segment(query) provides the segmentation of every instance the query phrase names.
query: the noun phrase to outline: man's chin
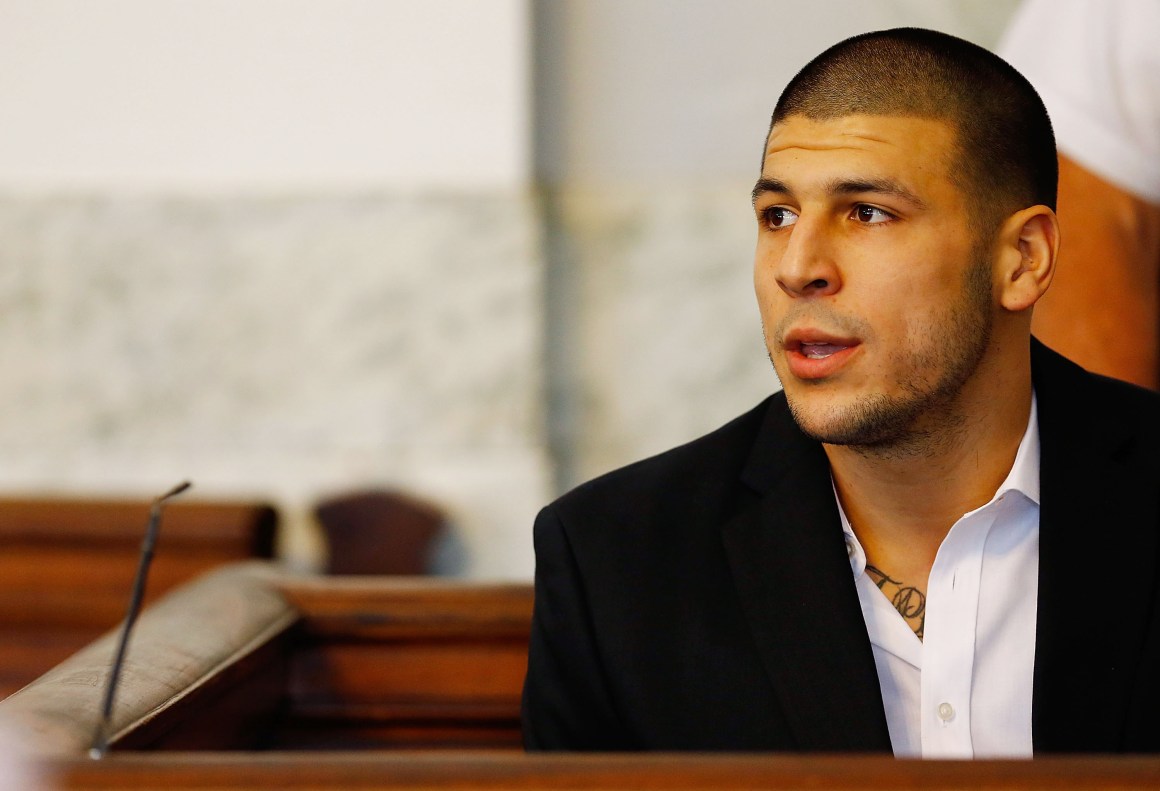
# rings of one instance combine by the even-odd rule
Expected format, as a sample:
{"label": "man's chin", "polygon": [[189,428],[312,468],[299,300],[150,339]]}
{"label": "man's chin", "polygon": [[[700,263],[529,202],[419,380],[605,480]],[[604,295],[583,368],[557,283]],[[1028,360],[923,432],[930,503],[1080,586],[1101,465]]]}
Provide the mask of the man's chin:
{"label": "man's chin", "polygon": [[789,400],[791,415],[801,431],[810,438],[826,445],[847,447],[861,455],[883,459],[909,459],[932,456],[954,443],[960,442],[964,436],[966,422],[961,415],[943,411],[934,421],[923,420],[923,401],[898,401],[881,394],[859,399],[857,403],[841,406],[832,404],[820,409],[806,408],[799,401]]}
{"label": "man's chin", "polygon": [[903,415],[887,396],[879,395],[862,398],[855,404],[817,403],[817,399],[791,397],[787,391],[787,398],[792,416],[801,431],[815,441],[830,445],[859,446],[870,448],[890,444],[905,432],[905,426],[911,422],[909,414]]}

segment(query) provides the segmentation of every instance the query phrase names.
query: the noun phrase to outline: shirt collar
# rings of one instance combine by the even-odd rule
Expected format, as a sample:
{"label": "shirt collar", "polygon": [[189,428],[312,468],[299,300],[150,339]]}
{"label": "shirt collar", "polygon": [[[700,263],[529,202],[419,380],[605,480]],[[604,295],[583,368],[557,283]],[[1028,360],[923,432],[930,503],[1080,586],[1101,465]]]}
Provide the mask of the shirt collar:
{"label": "shirt collar", "polygon": [[[1006,492],[1018,491],[1038,507],[1040,503],[1040,448],[1036,396],[1033,390],[1028,423],[1020,443],[1012,468],[987,505],[993,503]],[[864,572],[866,564],[865,552],[853,531],[834,486],[834,495],[839,513],[853,572],[857,577]]]}
{"label": "shirt collar", "polygon": [[1037,412],[1037,400],[1033,390],[1029,419],[1012,468],[996,492],[996,497],[1007,491],[1018,491],[1038,506],[1040,502],[1040,445]]}

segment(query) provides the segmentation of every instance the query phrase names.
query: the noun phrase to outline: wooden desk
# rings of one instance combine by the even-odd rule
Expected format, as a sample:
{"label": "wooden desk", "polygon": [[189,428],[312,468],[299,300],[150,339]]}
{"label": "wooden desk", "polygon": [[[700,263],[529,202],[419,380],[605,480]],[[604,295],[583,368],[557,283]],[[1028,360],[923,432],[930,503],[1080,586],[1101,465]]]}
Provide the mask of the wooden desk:
{"label": "wooden desk", "polygon": [[948,762],[899,761],[879,756],[705,755],[523,755],[518,748],[518,706],[531,608],[531,591],[526,585],[480,585],[420,579],[295,577],[254,562],[217,571],[159,601],[143,615],[131,646],[114,722],[114,753],[99,762],[85,758],[113,645],[111,637],[93,644],[0,705],[0,716],[23,728],[61,788],[269,789],[534,788],[754,788],[847,789],[1046,788],[1063,789],[1160,788],[1160,759],[1091,757],[1010,761]]}

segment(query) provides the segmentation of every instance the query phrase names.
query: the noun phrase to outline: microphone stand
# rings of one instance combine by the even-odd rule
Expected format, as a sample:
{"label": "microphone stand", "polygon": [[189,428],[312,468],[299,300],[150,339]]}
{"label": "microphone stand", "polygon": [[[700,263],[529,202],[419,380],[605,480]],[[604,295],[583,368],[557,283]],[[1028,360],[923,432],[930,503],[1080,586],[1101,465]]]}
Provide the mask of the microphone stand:
{"label": "microphone stand", "polygon": [[162,508],[165,502],[190,488],[192,483],[185,481],[153,501],[126,617],[121,630],[113,664],[106,683],[105,693],[100,716],[89,756],[94,760],[103,758],[108,751],[111,723],[111,716],[116,689],[120,676],[130,634],[141,608],[146,580],[159,530]]}

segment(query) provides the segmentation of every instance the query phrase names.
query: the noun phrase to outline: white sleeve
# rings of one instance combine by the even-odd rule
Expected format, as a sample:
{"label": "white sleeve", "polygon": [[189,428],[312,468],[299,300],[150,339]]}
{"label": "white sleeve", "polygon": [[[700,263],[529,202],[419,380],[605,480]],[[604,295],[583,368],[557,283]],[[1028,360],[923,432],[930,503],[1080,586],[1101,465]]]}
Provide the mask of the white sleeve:
{"label": "white sleeve", "polygon": [[1051,116],[1059,150],[1094,173],[1151,202],[1160,203],[1160,0],[1024,0],[999,46],[998,53],[1025,75],[1039,92]]}

